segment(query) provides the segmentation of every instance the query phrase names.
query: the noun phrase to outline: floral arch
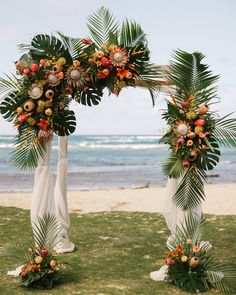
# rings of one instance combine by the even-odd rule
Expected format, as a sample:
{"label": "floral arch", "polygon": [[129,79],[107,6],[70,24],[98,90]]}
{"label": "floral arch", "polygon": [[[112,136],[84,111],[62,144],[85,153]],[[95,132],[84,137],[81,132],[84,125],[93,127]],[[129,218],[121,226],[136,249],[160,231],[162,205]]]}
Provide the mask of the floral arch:
{"label": "floral arch", "polygon": [[[166,275],[168,280],[185,290],[196,291],[196,283],[199,290],[206,290],[213,286],[228,291],[227,279],[233,272],[225,272],[223,277],[213,268],[208,270],[207,265],[199,262],[210,248],[208,243],[200,246],[202,220],[192,214],[204,199],[204,184],[206,180],[206,171],[214,168],[220,157],[220,144],[236,148],[236,120],[228,116],[221,118],[209,109],[209,105],[215,102],[217,97],[215,84],[219,77],[213,75],[208,66],[202,62],[204,55],[198,52],[190,53],[178,50],[174,53],[173,60],[168,66],[157,66],[151,62],[146,36],[137,22],[125,20],[120,27],[108,9],[102,8],[88,18],[88,26],[91,38],[71,38],[58,31],[57,36],[36,35],[29,44],[21,44],[20,49],[25,52],[16,64],[17,74],[0,79],[0,92],[3,96],[0,107],[1,114],[17,128],[18,133],[15,139],[15,147],[11,159],[13,164],[23,169],[35,169],[35,183],[31,216],[33,224],[46,213],[53,213],[59,220],[59,234],[69,243],[67,232],[70,224],[67,210],[66,187],[67,136],[74,132],[76,125],[75,113],[68,108],[72,100],[87,106],[97,105],[101,101],[104,88],[108,89],[110,94],[118,95],[125,87],[143,87],[149,90],[153,103],[158,92],[162,92],[168,94],[167,111],[162,114],[169,127],[168,131],[161,140],[170,146],[170,155],[163,167],[164,173],[176,183],[171,199],[175,207],[184,212],[182,219],[175,226],[171,242],[168,245],[167,263],[168,269]],[[52,186],[49,165],[52,133],[59,135],[59,157],[55,192]],[[187,239],[199,247],[197,252],[193,251],[186,256],[183,251],[190,247]],[[180,276],[176,275],[183,265],[186,271]],[[50,219],[47,215],[45,220],[39,219],[39,224],[45,224]],[[21,274],[26,272],[25,268],[20,272],[23,283],[26,277]],[[195,275],[196,281],[189,275],[189,271]],[[67,247],[73,251],[73,243]],[[187,287],[182,283],[188,281]],[[40,247],[45,247],[41,242]],[[54,201],[56,195],[56,206]]]}

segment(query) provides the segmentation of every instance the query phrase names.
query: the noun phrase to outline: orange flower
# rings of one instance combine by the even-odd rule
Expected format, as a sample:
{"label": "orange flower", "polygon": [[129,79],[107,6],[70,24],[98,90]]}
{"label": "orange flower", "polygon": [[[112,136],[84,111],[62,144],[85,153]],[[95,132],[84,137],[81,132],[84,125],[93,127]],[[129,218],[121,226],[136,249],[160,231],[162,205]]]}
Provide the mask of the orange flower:
{"label": "orange flower", "polygon": [[64,73],[63,72],[59,72],[57,75],[58,79],[61,80],[64,78]]}
{"label": "orange flower", "polygon": [[45,130],[45,132],[47,128],[50,123],[48,120],[40,119],[40,123],[37,124],[40,128],[41,129]]}
{"label": "orange flower", "polygon": [[101,66],[102,64],[102,62],[101,61],[97,61],[96,63],[97,67]]}
{"label": "orange flower", "polygon": [[196,253],[200,253],[201,250],[199,246],[194,246],[193,248],[193,252]]}
{"label": "orange flower", "polygon": [[188,148],[189,147],[193,146],[193,141],[192,140],[188,140],[187,143]]}
{"label": "orange flower", "polygon": [[124,76],[125,78],[126,76],[129,71],[128,71],[123,67],[121,68],[117,68],[117,73],[118,71],[117,76],[121,79],[119,80],[123,80]]}
{"label": "orange flower", "polygon": [[104,71],[102,71],[98,70],[97,75],[98,79],[104,79],[108,76],[102,72]]}
{"label": "orange flower", "polygon": [[102,51],[96,51],[94,54],[95,58],[102,58],[104,56],[104,52]]}

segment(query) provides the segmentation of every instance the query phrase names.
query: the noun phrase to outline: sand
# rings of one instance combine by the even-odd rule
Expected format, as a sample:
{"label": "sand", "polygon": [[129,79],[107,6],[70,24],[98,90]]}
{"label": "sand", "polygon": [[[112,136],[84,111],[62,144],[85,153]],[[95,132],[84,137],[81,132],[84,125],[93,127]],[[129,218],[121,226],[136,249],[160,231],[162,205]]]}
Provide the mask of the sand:
{"label": "sand", "polygon": [[[93,190],[83,191],[68,191],[68,204],[70,212],[83,213],[109,211],[128,211],[151,212],[162,212],[163,205],[165,200],[166,189],[162,187],[158,187],[154,188],[132,189]],[[230,184],[216,184],[206,185],[205,191],[206,193],[206,200],[203,204],[203,212],[206,213],[220,215],[236,215],[236,183]],[[14,193],[5,192],[0,194],[0,206],[23,208],[24,209],[30,209],[31,197],[32,193],[22,193],[24,192]]]}

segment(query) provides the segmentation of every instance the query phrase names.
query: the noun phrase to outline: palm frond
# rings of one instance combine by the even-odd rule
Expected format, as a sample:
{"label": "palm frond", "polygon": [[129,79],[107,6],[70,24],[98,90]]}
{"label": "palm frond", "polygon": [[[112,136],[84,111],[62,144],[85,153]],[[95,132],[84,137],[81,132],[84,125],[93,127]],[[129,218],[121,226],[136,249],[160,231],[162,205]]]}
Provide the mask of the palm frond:
{"label": "palm frond", "polygon": [[42,216],[38,216],[38,220],[34,223],[33,227],[33,231],[34,239],[36,244],[39,249],[46,248],[50,250],[52,250],[58,241],[57,240],[58,235],[60,231],[60,225],[56,217],[50,213],[46,213]]}
{"label": "palm frond", "polygon": [[191,54],[178,49],[174,54],[173,57],[175,61],[170,63],[170,71],[167,75],[167,79],[172,83],[179,89],[180,99],[185,98],[193,94],[196,96],[196,100],[197,104],[205,102],[206,103],[216,97],[216,88],[214,85],[217,81],[219,77],[212,74],[212,72],[208,69],[209,67],[208,65],[201,63],[202,59],[206,56],[199,52],[195,52]]}
{"label": "palm frond", "polygon": [[177,154],[171,153],[167,160],[166,160],[162,166],[162,170],[164,174],[169,176],[171,178],[176,178],[180,177],[180,176],[183,172],[183,167],[181,158],[179,158]]}
{"label": "palm frond", "polygon": [[73,60],[78,59],[84,50],[87,45],[83,44],[82,39],[80,38],[75,38],[69,37],[65,35],[61,32],[57,31],[59,32],[57,32],[60,37],[61,40],[64,46],[64,47],[68,49],[69,53]]}
{"label": "palm frond", "polygon": [[11,76],[7,75],[6,74],[6,78],[0,78],[0,94],[7,95],[10,93],[15,92],[20,92],[22,88],[22,84],[20,79],[19,79],[14,75]]}
{"label": "palm frond", "polygon": [[18,135],[15,137],[14,144],[16,147],[11,154],[10,161],[11,161],[13,165],[22,169],[25,170],[29,169],[30,170],[34,169],[37,165],[39,157],[43,157],[45,150],[45,146],[44,142],[38,140],[34,130],[25,129],[20,131]]}
{"label": "palm frond", "polygon": [[232,148],[236,148],[236,118],[229,118],[230,114],[227,115],[219,119],[216,119],[216,123],[215,128],[213,132],[213,134],[218,142],[224,146],[227,147]]}
{"label": "palm frond", "polygon": [[202,214],[200,218],[190,210],[186,215],[184,221],[179,224],[181,225],[176,226],[175,234],[174,235],[168,242],[168,247],[171,251],[175,249],[177,245],[181,244],[185,244],[187,239],[188,239],[192,240],[194,245],[200,245],[202,238],[203,228],[204,230],[205,224],[205,219]]}
{"label": "palm frond", "polygon": [[98,48],[102,46],[102,44],[107,43],[109,44],[109,42],[111,38],[111,33],[118,35],[118,24],[115,20],[113,16],[107,8],[101,7],[98,11],[88,17],[88,22],[87,24],[92,37],[92,39]]}
{"label": "palm frond", "polygon": [[233,291],[232,283],[234,283],[236,279],[236,272],[235,267],[221,263],[220,264],[216,264],[208,266],[208,268],[206,271],[207,279],[212,285],[214,287],[225,293],[231,293],[236,291],[234,289]]}
{"label": "palm frond", "polygon": [[206,199],[205,198],[204,189],[204,182],[206,182],[206,175],[204,171],[199,169],[196,171],[195,167],[191,166],[190,168],[185,171],[183,175],[177,190],[175,194],[173,195],[172,199],[174,204],[179,207],[183,210],[189,210],[193,209],[199,205],[201,204],[202,200]]}
{"label": "palm frond", "polygon": [[134,21],[129,21],[126,19],[122,24],[120,36],[120,44],[124,46],[125,47],[133,47],[139,44],[140,43],[145,43],[147,42],[145,33],[143,31],[140,25],[138,24]]}

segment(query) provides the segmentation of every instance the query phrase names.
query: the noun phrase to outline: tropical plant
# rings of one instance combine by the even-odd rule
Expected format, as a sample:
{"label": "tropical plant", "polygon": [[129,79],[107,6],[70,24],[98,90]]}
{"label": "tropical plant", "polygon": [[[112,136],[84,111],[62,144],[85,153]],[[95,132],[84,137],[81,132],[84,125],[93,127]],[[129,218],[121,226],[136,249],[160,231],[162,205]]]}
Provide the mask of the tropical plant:
{"label": "tropical plant", "polygon": [[205,197],[204,192],[204,184],[207,180],[206,171],[211,170],[218,164],[220,157],[220,144],[229,147],[236,148],[236,119],[227,115],[221,118],[214,112],[209,109],[209,105],[218,102],[217,93],[217,89],[215,84],[219,77],[212,74],[208,65],[202,63],[204,55],[198,52],[190,53],[178,50],[173,55],[174,59],[170,64],[169,70],[166,74],[166,79],[171,83],[175,85],[175,92],[170,94],[170,99],[167,100],[167,111],[163,112],[163,117],[169,126],[168,132],[164,135],[160,141],[169,144],[170,150],[170,156],[164,164],[163,169],[164,173],[172,178],[180,178],[179,185],[176,192],[173,196],[173,202],[184,210],[192,209],[199,205]]}
{"label": "tropical plant", "polygon": [[236,278],[236,272],[234,267],[221,263],[216,264],[211,254],[210,253],[213,247],[208,241],[202,241],[202,233],[205,227],[206,221],[203,217],[201,218],[195,216],[191,213],[186,215],[184,222],[177,226],[175,233],[167,242],[168,251],[163,254],[166,258],[165,262],[168,267],[166,273],[166,281],[174,284],[179,288],[185,291],[196,293],[204,292],[212,288],[215,288],[226,293],[234,292],[231,285]]}

